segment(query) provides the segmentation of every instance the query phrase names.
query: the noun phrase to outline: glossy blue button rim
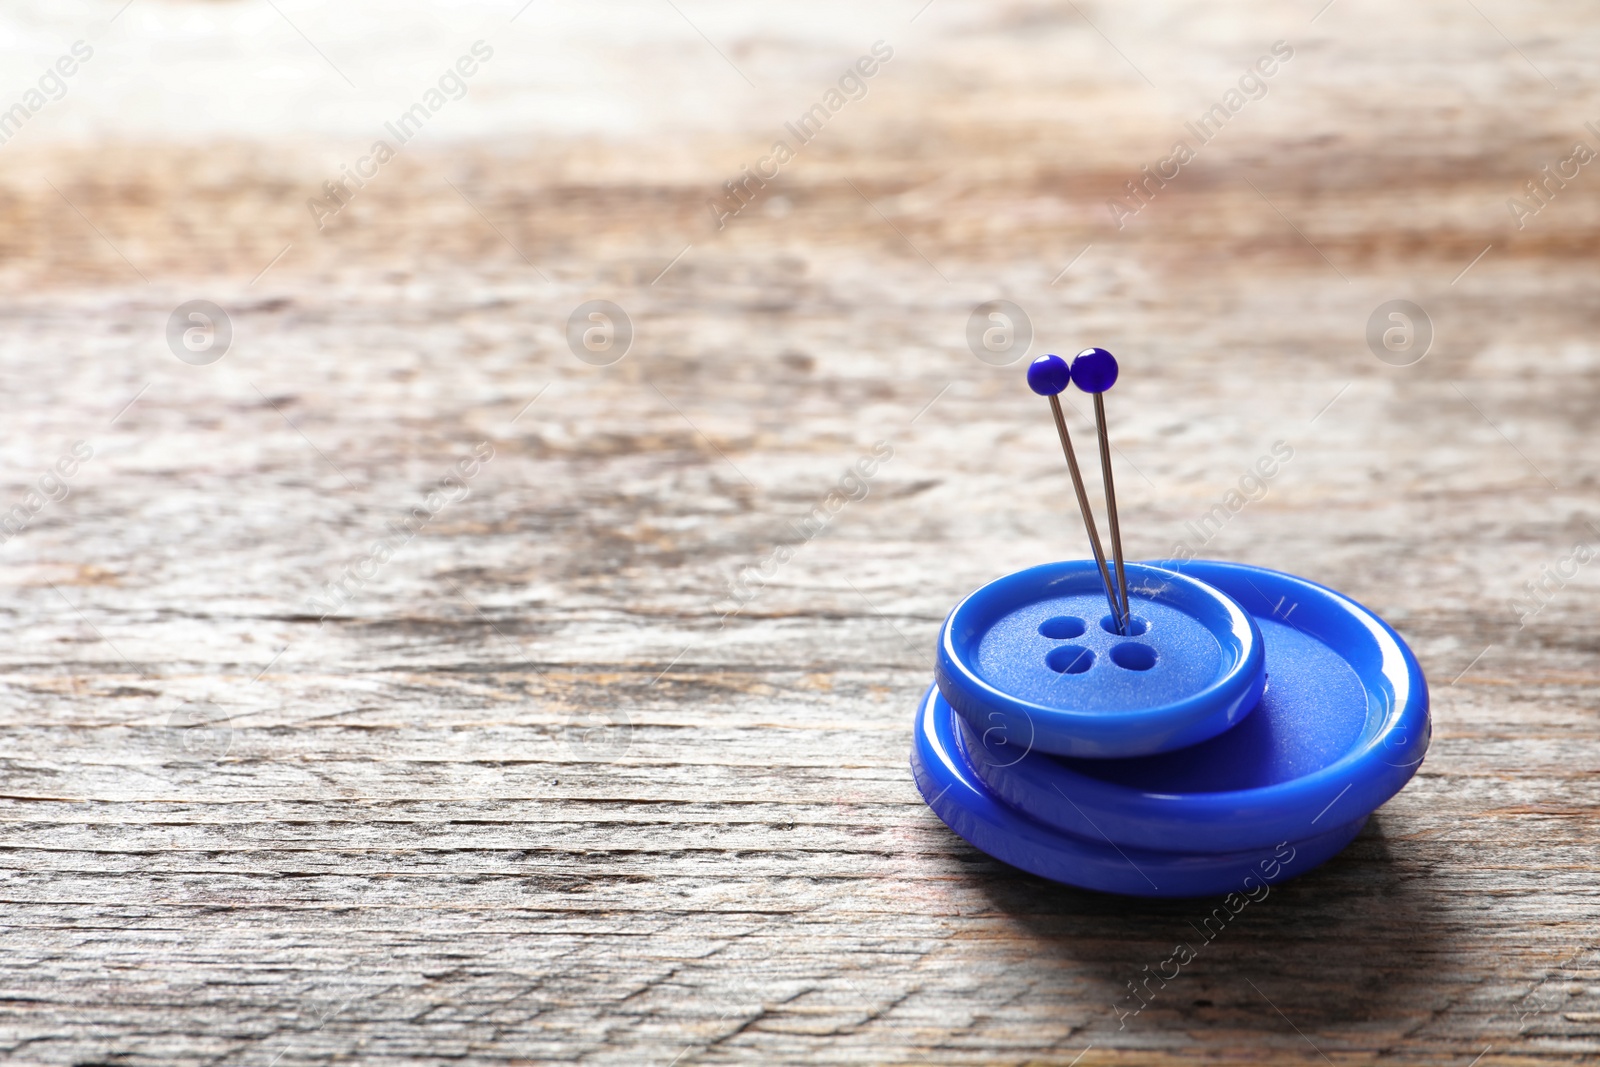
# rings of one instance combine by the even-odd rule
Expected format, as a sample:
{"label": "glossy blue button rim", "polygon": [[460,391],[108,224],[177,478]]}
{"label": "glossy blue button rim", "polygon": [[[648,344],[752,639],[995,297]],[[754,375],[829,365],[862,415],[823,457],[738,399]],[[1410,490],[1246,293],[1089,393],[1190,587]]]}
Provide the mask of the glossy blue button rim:
{"label": "glossy blue button rim", "polygon": [[995,859],[1044,878],[1096,891],[1139,897],[1182,898],[1253,892],[1256,884],[1274,884],[1303,874],[1336,855],[1362,830],[1367,814],[1313,837],[1277,843],[1270,847],[1223,853],[1163,851],[1118,845],[1103,837],[1091,838],[1053,829],[1007,806],[983,784],[956,748],[956,715],[935,687],[930,687],[917,711],[910,763],[915,783],[926,803],[954,833]]}
{"label": "glossy blue button rim", "polygon": [[1009,805],[1048,825],[1071,833],[1104,834],[1124,847],[1231,851],[1305,837],[1318,827],[1335,826],[1368,814],[1396,794],[1412,778],[1427,752],[1431,731],[1427,683],[1413,653],[1395,631],[1377,615],[1354,600],[1315,582],[1274,570],[1233,563],[1198,560],[1162,564],[1213,585],[1264,617],[1273,615],[1273,606],[1287,602],[1298,605],[1288,619],[1276,619],[1322,641],[1351,665],[1366,691],[1369,705],[1387,709],[1376,721],[1371,717],[1355,743],[1337,760],[1310,774],[1268,787],[1222,792],[1167,794],[1144,791],[1082,774],[1040,752],[1007,762],[994,760],[968,737],[957,738],[961,756],[991,791]]}
{"label": "glossy blue button rim", "polygon": [[[1017,607],[1055,597],[1103,590],[1096,563],[1088,559],[1043,564],[1004,576],[970,593],[949,614],[939,633],[935,671],[936,685],[949,704],[979,731],[998,727],[1028,750],[1076,757],[1115,758],[1148,755],[1185,747],[1213,737],[1240,721],[1258,703],[1265,682],[1262,637],[1254,619],[1231,599],[1205,583],[1163,566],[1128,563],[1130,607],[1140,599],[1156,599],[1195,615],[1183,606],[1201,604],[1216,615],[1215,625],[1208,624],[1225,660],[1217,678],[1198,693],[1166,705],[1118,710],[1074,710],[1051,707],[1008,694],[985,681],[969,663],[977,644],[993,623]],[[1153,589],[1167,593],[1178,590],[1178,601],[1148,595]]]}

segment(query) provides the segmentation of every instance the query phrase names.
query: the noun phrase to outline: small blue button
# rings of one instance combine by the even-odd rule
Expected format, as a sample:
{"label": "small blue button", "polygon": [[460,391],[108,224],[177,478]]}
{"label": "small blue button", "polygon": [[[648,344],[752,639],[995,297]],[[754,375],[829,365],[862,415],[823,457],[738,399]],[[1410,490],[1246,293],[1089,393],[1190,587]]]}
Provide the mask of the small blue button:
{"label": "small blue button", "polygon": [[1209,586],[1167,569],[1129,564],[1130,634],[1117,635],[1093,561],[1069,561],[1036,567],[1001,578],[973,592],[952,611],[941,632],[936,667],[937,687],[978,734],[1030,751],[1100,759],[1152,754],[1201,742],[1234,725],[1254,708],[1264,685],[1260,631],[1238,604]]}

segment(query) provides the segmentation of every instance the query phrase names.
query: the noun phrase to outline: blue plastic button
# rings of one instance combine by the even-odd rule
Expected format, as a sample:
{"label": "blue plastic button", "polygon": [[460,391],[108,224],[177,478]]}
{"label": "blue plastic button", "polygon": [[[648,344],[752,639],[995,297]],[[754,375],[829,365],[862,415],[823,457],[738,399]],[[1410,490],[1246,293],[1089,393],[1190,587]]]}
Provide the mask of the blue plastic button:
{"label": "blue plastic button", "polygon": [[919,710],[911,764],[925,799],[953,830],[987,853],[1035,873],[1089,888],[1139,895],[1180,896],[1239,890],[1252,858],[1291,848],[1297,858],[1280,873],[1259,872],[1265,882],[1301,873],[1337,852],[1360,828],[1370,813],[1405,786],[1426,754],[1431,732],[1427,684],[1413,654],[1391,628],[1365,607],[1334,591],[1293,575],[1239,564],[1192,561],[1161,564],[1219,590],[1254,617],[1264,647],[1267,689],[1255,710],[1229,732],[1183,750],[1133,759],[1093,760],[1058,758],[1014,747],[1012,739],[982,729],[931,692]]}
{"label": "blue plastic button", "polygon": [[935,676],[940,692],[990,748],[1005,748],[1013,762],[1032,752],[1103,759],[1164,752],[1209,739],[1243,719],[1259,700],[1264,683],[1261,633],[1252,618],[1232,600],[1207,585],[1169,569],[1139,564],[1128,565],[1131,633],[1117,635],[1093,561],[1068,561],[1043,565],[1003,577],[973,592],[953,609],[940,633]]}
{"label": "blue plastic button", "polygon": [[957,748],[954,713],[935,688],[930,688],[918,712],[911,761],[914,780],[930,808],[959,836],[996,859],[1042,877],[1088,889],[1142,897],[1196,897],[1236,892],[1248,894],[1265,885],[1299,875],[1337,854],[1361,831],[1366,815],[1307,839],[1280,842],[1266,848],[1220,853],[1159,851],[1118,844],[1102,835],[1082,836],[1051,828],[1003,804],[974,773]]}

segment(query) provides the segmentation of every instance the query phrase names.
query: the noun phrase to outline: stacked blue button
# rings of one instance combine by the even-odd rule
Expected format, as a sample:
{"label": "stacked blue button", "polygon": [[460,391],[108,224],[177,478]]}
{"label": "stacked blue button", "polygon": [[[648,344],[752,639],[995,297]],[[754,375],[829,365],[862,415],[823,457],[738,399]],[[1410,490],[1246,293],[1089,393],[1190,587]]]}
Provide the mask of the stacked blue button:
{"label": "stacked blue button", "polygon": [[940,633],[935,683],[918,708],[911,766],[925,801],[957,834],[998,859],[1038,875],[1090,889],[1143,896],[1180,897],[1243,891],[1302,873],[1338,853],[1361,829],[1370,814],[1409,781],[1426,752],[1430,732],[1426,683],[1411,651],[1382,619],[1347,597],[1302,578],[1258,567],[1205,561],[1128,564],[1131,624],[1118,634],[1092,561],[1072,561],[1036,567],[998,579],[969,595],[952,611]]}

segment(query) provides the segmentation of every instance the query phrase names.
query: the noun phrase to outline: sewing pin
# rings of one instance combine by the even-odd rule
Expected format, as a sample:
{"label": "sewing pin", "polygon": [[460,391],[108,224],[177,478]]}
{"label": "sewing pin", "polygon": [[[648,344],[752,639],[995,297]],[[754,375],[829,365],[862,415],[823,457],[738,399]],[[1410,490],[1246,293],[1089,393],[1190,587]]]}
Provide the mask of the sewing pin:
{"label": "sewing pin", "polygon": [[1118,364],[1112,354],[1100,347],[1082,350],[1074,359],[1070,369],[1071,381],[1093,396],[1100,459],[1121,608],[1120,612],[1113,612],[1119,619],[1119,632],[1126,635],[1131,619],[1127,590],[1125,562],[1115,495],[1103,396],[1114,384],[1118,375]]}
{"label": "sewing pin", "polygon": [[1123,612],[1118,603],[1099,536],[1059,400],[1059,395],[1073,379],[1067,362],[1052,353],[1039,357],[1030,364],[1027,374],[1028,386],[1036,393],[1048,399],[1071,476],[1093,555],[1101,578],[1111,615],[1118,623],[1119,633],[1123,628],[1121,621]]}

